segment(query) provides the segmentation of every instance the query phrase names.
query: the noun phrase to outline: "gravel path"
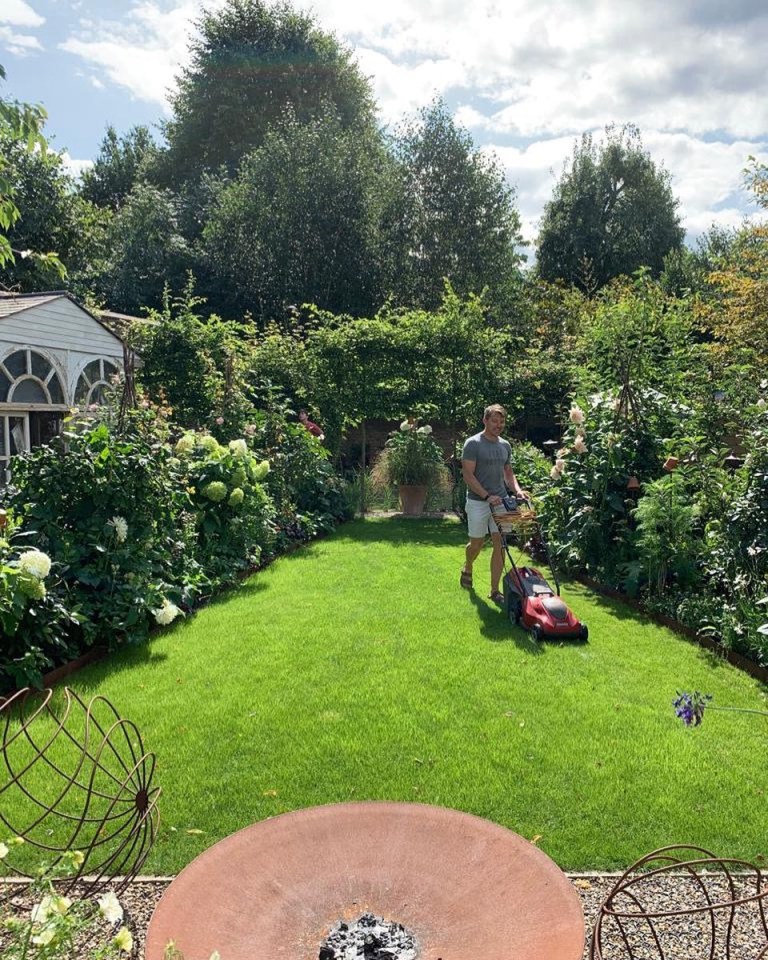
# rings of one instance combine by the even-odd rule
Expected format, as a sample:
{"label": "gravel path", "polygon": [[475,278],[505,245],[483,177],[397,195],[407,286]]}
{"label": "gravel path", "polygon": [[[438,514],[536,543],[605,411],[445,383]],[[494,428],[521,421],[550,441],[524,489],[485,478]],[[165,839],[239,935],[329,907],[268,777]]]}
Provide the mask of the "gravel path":
{"label": "gravel path", "polygon": [[[656,921],[665,954],[659,954],[645,928],[628,926],[628,935],[632,940],[635,960],[697,960],[709,958],[709,935],[702,918],[678,918],[673,922]],[[171,880],[146,878],[134,881],[119,897],[125,912],[124,922],[134,935],[134,947],[130,960],[142,960],[145,933],[154,908]],[[683,908],[696,903],[700,892],[688,877],[673,875],[642,882],[638,892],[647,911],[668,909],[672,906]],[[758,909],[753,905],[738,908],[732,934],[730,960],[757,960],[768,945]],[[594,925],[600,905],[615,880],[616,876],[569,875],[582,900],[588,934]],[[629,960],[630,956],[614,930],[603,944],[604,960]],[[707,878],[707,885],[714,899],[727,898],[727,890],[720,878]],[[722,938],[716,941],[715,960],[727,960]],[[754,879],[749,887],[741,881],[737,881],[741,893],[755,893]],[[84,960],[88,953],[84,949],[69,960]],[[727,915],[721,911],[719,917],[720,926],[727,926]],[[582,958],[588,960],[589,942]],[[0,956],[2,956],[3,939],[0,932]]]}

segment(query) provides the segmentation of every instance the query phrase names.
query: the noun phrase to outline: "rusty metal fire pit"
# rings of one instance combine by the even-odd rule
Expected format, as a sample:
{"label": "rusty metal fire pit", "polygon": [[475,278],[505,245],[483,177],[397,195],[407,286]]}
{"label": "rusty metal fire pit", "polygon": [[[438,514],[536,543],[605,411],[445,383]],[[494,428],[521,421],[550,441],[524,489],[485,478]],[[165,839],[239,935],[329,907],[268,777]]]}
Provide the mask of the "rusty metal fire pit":
{"label": "rusty metal fire pit", "polygon": [[581,960],[584,946],[584,925],[579,896],[556,864],[527,840],[491,822],[461,812],[419,804],[364,802],[311,808],[254,824],[213,845],[181,872],[162,897],[148,929],[145,960],[161,960],[166,943],[172,939],[188,960],[207,960],[215,949],[227,960],[318,960],[321,943],[339,920],[353,921],[366,911],[403,925],[416,936],[419,960]]}

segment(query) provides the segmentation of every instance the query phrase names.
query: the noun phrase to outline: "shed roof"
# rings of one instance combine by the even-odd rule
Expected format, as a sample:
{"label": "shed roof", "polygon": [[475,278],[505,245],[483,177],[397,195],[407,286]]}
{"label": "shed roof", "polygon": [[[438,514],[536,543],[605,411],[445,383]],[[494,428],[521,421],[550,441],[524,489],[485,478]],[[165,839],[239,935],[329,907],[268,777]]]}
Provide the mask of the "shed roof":
{"label": "shed roof", "polygon": [[16,294],[0,290],[0,318],[8,316],[46,303],[63,296],[69,296],[63,292],[46,292],[30,294]]}
{"label": "shed roof", "polygon": [[15,315],[21,312],[35,308],[59,299],[64,299],[68,300],[116,338],[122,342],[123,338],[120,333],[113,329],[98,316],[85,307],[68,291],[43,291],[36,293],[17,293],[6,291],[0,291],[0,321],[4,318]]}

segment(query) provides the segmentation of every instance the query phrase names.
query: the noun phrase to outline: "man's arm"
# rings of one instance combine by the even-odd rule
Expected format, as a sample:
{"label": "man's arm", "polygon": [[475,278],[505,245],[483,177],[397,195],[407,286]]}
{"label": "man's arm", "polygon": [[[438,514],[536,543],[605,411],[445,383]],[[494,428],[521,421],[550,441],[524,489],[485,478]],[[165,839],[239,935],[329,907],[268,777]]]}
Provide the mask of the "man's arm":
{"label": "man's arm", "polygon": [[505,482],[508,489],[511,490],[514,496],[519,499],[528,499],[529,495],[521,488],[513,471],[510,465],[507,463],[504,467],[504,472]]}

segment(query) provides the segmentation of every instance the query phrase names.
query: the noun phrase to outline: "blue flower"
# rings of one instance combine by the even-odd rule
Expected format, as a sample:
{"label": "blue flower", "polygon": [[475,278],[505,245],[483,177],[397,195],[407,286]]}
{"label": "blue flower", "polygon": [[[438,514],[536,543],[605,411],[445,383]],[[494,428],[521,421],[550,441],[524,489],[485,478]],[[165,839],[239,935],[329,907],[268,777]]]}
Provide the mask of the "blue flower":
{"label": "blue flower", "polygon": [[712,700],[712,695],[701,694],[698,690],[691,693],[677,691],[678,697],[672,702],[676,715],[683,721],[686,726],[697,726],[701,724],[706,705]]}

